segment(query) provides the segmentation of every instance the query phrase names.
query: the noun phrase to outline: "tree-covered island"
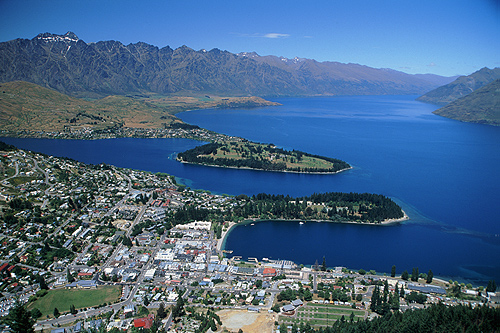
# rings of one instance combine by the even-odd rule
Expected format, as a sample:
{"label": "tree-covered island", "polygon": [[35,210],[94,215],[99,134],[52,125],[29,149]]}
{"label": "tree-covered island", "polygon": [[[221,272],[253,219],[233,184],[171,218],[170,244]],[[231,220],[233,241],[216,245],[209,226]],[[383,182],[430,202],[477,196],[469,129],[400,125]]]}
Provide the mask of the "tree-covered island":
{"label": "tree-covered island", "polygon": [[228,141],[221,143],[211,143],[193,148],[177,155],[177,159],[182,162],[224,167],[242,168],[246,168],[270,171],[314,173],[335,173],[352,168],[348,163],[338,159],[320,156],[294,150],[290,151],[279,148],[272,144],[265,144],[250,142],[245,140],[241,142],[233,141]]}

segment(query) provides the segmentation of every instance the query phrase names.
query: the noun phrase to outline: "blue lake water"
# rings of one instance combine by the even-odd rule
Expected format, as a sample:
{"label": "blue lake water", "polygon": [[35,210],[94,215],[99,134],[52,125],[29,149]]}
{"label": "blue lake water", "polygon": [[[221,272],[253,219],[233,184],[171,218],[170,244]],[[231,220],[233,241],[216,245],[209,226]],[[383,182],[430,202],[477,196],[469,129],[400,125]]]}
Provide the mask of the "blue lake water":
{"label": "blue lake water", "polygon": [[381,193],[395,199],[411,217],[410,221],[400,225],[383,227],[314,223],[266,222],[234,228],[225,245],[236,255],[288,259],[305,264],[312,264],[325,256],[329,266],[342,265],[349,267],[389,271],[394,263],[398,272],[418,266],[422,273],[432,268],[434,274],[481,283],[493,278],[500,282],[500,222],[498,204],[500,196],[500,127],[463,123],[433,115],[436,106],[414,101],[415,96],[355,96],[357,97],[297,98],[275,99],[284,106],[239,110],[204,110],[184,112],[178,116],[185,121],[217,132],[243,137],[256,142],[274,143],[279,146],[342,159],[354,166],[352,170],[335,175],[307,175],[240,170],[184,165],[173,160],[175,154],[200,144],[196,141],[177,139],[119,139],[88,141],[2,138],[2,140],[20,147],[58,156],[65,156],[89,163],[105,163],[142,170],[167,172],[176,176],[188,186],[229,194],[255,194],[261,192],[298,196],[330,191]]}

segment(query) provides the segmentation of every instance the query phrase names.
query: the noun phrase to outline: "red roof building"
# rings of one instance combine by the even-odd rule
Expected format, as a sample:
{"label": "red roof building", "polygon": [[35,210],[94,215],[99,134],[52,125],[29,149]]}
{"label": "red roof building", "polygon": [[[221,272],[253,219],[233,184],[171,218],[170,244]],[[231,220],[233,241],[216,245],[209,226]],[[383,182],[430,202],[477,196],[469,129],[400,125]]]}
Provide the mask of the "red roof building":
{"label": "red roof building", "polygon": [[1,272],[5,271],[8,267],[9,265],[8,263],[4,263],[1,267],[0,265],[0,272]]}
{"label": "red roof building", "polygon": [[137,328],[143,328],[147,329],[151,328],[152,325],[154,320],[154,314],[151,314],[146,317],[134,319],[134,327]]}
{"label": "red roof building", "polygon": [[276,270],[272,268],[265,268],[263,272],[263,276],[266,277],[272,277],[276,276]]}

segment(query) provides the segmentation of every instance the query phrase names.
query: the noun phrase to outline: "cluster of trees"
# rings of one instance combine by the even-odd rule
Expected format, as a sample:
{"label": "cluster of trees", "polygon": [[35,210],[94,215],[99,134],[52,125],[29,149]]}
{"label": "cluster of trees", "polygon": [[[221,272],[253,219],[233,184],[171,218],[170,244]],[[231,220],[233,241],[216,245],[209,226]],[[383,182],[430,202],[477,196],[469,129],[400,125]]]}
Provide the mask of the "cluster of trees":
{"label": "cluster of trees", "polygon": [[287,301],[292,301],[296,299],[297,297],[303,300],[304,301],[311,301],[313,296],[309,289],[301,287],[297,290],[293,290],[289,288],[287,288],[281,292],[277,295],[277,300],[278,302]]}
{"label": "cluster of trees", "polygon": [[179,154],[178,157],[184,161],[193,163],[209,165],[225,167],[243,168],[247,168],[263,170],[268,171],[286,171],[286,163],[282,162],[274,162],[267,160],[263,160],[252,158],[233,159],[227,158],[215,158],[208,156],[188,156]]}
{"label": "cluster of trees", "polygon": [[177,300],[176,304],[172,309],[172,317],[174,321],[178,321],[181,317],[185,315],[184,302],[183,298],[180,295]]}
{"label": "cluster of trees", "polygon": [[398,311],[394,312],[389,312],[382,316],[369,320],[348,320],[343,316],[330,327],[322,327],[316,330],[307,324],[301,323],[299,327],[301,333],[307,333],[318,332],[322,333],[345,332],[353,333],[362,332],[422,332],[495,332],[500,330],[500,308],[491,308],[486,306],[472,307],[463,305],[449,306],[440,303],[431,305],[424,309],[408,310],[403,313]]}
{"label": "cluster of trees", "polygon": [[375,287],[372,295],[370,309],[375,312],[381,315],[384,315],[392,310],[399,310],[400,304],[400,296],[404,295],[404,289],[399,290],[397,283],[396,285],[394,293],[390,293],[389,287],[387,279],[384,284],[384,288],[381,293],[380,288],[377,284]]}
{"label": "cluster of trees", "polygon": [[18,211],[26,209],[30,209],[32,208],[32,204],[30,201],[21,199],[22,198],[15,198],[10,201],[9,202],[9,207],[14,210],[17,211]]}
{"label": "cluster of trees", "polygon": [[170,128],[175,129],[182,129],[187,130],[200,129],[200,127],[196,125],[193,125],[185,123],[171,123],[170,126]]}
{"label": "cluster of trees", "polygon": [[[426,283],[432,283],[433,278],[433,274],[432,270],[429,270],[427,274],[423,273],[419,273],[419,268],[415,266],[412,270],[411,278],[407,270],[403,271],[401,275],[401,278],[407,282],[410,277],[411,281],[418,282],[419,278],[422,278],[426,280]],[[391,276],[394,277],[395,275],[395,267],[394,265],[392,270],[391,268]]]}
{"label": "cluster of trees", "polygon": [[193,332],[198,333],[206,333],[210,328],[212,332],[216,332],[217,330],[217,324],[222,325],[222,322],[219,316],[214,312],[209,309],[206,314],[200,313],[192,310],[188,317],[190,317],[201,322],[199,328],[198,328]]}
{"label": "cluster of trees", "polygon": [[[300,219],[359,220],[365,222],[379,222],[388,219],[400,218],[404,216],[400,207],[390,199],[382,195],[366,193],[352,193],[330,192],[322,194],[314,194],[310,196],[295,198],[288,196],[279,195],[261,194],[255,195],[242,206],[233,210],[233,214],[246,218],[253,217],[259,217],[264,214],[268,214],[275,218],[290,219]],[[337,212],[337,207],[352,207],[354,206],[364,207],[364,211],[359,210],[361,215],[345,214],[343,209]],[[316,210],[307,205],[308,201],[318,205],[325,204],[321,210]]]}

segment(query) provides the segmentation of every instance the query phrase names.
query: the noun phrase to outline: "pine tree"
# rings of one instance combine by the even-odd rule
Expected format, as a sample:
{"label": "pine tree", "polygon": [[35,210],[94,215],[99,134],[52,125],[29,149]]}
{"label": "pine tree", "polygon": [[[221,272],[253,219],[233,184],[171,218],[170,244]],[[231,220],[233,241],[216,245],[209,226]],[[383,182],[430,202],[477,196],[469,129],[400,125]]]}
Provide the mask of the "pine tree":
{"label": "pine tree", "polygon": [[44,280],[43,276],[38,275],[38,277],[37,277],[39,285],[41,290],[48,290],[49,288],[47,284],[46,283],[45,278]]}
{"label": "pine tree", "polygon": [[411,280],[417,282],[418,282],[419,274],[418,266],[417,268],[413,268],[412,273]]}
{"label": "pine tree", "polygon": [[67,279],[68,283],[71,283],[75,281],[74,277],[70,274],[69,268],[67,268]]}
{"label": "pine tree", "polygon": [[408,280],[409,275],[407,270],[403,271],[403,272],[401,276],[402,279],[406,281]]}
{"label": "pine tree", "polygon": [[494,280],[489,280],[488,284],[486,288],[486,292],[495,292],[497,288],[496,283]]}
{"label": "pine tree", "polygon": [[433,278],[433,274],[432,270],[429,270],[427,276],[426,283],[432,283]]}
{"label": "pine tree", "polygon": [[165,308],[163,303],[164,302],[160,303],[159,308],[157,312],[157,317],[160,319],[164,319],[166,317],[167,313],[165,312]]}
{"label": "pine tree", "polygon": [[55,318],[58,318],[60,314],[59,310],[56,308],[54,308],[53,314]]}
{"label": "pine tree", "polygon": [[395,277],[396,271],[396,267],[394,264],[391,269],[391,277]]}
{"label": "pine tree", "polygon": [[380,306],[380,291],[379,286],[375,286],[375,287],[372,294],[371,301],[370,310],[378,313]]}

